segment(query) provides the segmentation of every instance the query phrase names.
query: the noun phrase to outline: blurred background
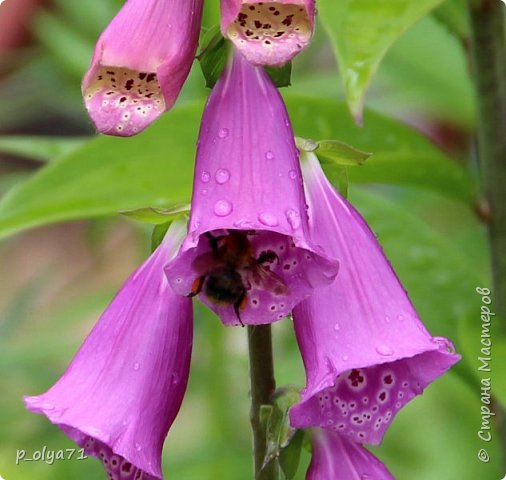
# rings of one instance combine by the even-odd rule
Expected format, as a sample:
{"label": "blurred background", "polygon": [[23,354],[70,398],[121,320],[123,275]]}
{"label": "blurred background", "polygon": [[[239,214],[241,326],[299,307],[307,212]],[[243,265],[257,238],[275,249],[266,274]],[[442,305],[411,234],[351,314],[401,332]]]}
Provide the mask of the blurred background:
{"label": "blurred background", "polygon": [[[404,409],[394,421],[383,445],[374,450],[399,480],[497,480],[506,473],[497,418],[491,443],[484,445],[476,435],[480,427],[480,390],[477,359],[480,332],[478,287],[491,287],[487,235],[476,211],[478,202],[463,201],[454,180],[445,183],[444,172],[434,171],[434,182],[425,185],[400,174],[399,181],[386,181],[366,166],[363,174],[350,173],[349,198],[370,222],[431,333],[451,337],[465,360]],[[21,396],[43,392],[58,378],[116,290],[149,253],[152,226],[118,215],[101,215],[97,219],[77,220],[20,231],[0,241],[0,475],[7,480],[35,479],[104,478],[102,467],[96,459],[57,461],[52,466],[40,461],[15,464],[16,450],[26,450],[28,456],[46,446],[50,451],[74,447],[51,423],[24,410]],[[18,187],[56,157],[64,156],[94,132],[83,106],[79,87],[98,35],[122,4],[121,0],[7,0],[0,9],[0,197]],[[375,143],[398,145],[401,136],[419,135],[421,144],[437,151],[478,179],[473,152],[474,108],[466,45],[467,21],[462,3],[450,1],[416,24],[389,50],[368,93],[364,130],[354,127],[344,105],[334,117],[333,128],[343,131],[343,140],[356,139],[374,153]],[[164,470],[168,478],[183,480],[251,479],[247,348],[245,329],[223,328],[211,313],[196,304],[195,344],[189,388],[181,411],[169,435],[164,452]],[[293,110],[296,134],[303,136],[319,121],[318,112],[298,116],[295,95],[323,97],[342,105],[343,93],[334,55],[321,24],[311,47],[295,61],[288,102]],[[277,384],[304,385],[304,374],[289,319],[274,325]],[[197,63],[178,102],[178,108],[209,95]],[[498,369],[505,350],[504,334],[498,327],[494,342],[497,377],[494,384],[497,406],[504,402],[506,387]],[[214,26],[219,19],[215,2],[207,1],[204,28]],[[477,450],[486,446],[491,458],[487,465],[477,460]],[[309,455],[304,451],[297,479],[303,479]],[[19,135],[34,136],[20,143],[11,141]],[[410,154],[401,148],[396,155]]]}

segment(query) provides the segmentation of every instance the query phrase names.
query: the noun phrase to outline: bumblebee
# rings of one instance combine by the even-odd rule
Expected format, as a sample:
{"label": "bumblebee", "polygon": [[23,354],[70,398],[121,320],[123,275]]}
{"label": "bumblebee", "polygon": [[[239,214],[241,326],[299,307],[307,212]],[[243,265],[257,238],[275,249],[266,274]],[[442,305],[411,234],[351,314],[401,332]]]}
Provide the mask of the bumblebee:
{"label": "bumblebee", "polygon": [[194,261],[192,266],[199,275],[193,283],[190,297],[198,295],[202,292],[210,301],[218,305],[232,305],[239,322],[244,326],[239,312],[245,309],[248,303],[247,291],[251,289],[252,283],[277,295],[283,295],[288,293],[288,287],[280,277],[269,269],[269,264],[280,261],[277,254],[271,250],[264,251],[256,259],[253,255],[253,250],[247,235],[255,235],[255,231],[248,232],[236,230],[230,230],[226,235],[214,236],[208,231],[205,235],[209,242],[210,251],[198,256]]}

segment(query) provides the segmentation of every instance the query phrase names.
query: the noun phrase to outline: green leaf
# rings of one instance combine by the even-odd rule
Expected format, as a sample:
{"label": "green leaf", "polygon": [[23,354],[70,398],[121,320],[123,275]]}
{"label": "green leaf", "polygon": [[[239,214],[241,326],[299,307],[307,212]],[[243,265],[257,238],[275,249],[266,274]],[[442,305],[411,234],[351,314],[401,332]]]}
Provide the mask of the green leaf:
{"label": "green leaf", "polygon": [[357,149],[345,143],[335,140],[318,141],[318,147],[316,151],[317,156],[341,166],[357,166],[364,165],[367,160],[372,154]]}
{"label": "green leaf", "polygon": [[162,242],[164,237],[168,230],[172,222],[170,221],[165,223],[156,225],[153,230],[151,240],[151,251],[154,252]]}
{"label": "green leaf", "polygon": [[465,39],[468,37],[470,28],[469,23],[469,19],[466,0],[447,0],[434,10],[432,15],[439,21],[448,28],[448,30],[461,39]]}
{"label": "green leaf", "polygon": [[[373,155],[363,167],[350,169],[348,173],[351,183],[379,183],[418,187],[433,190],[450,197],[472,204],[475,200],[477,188],[476,181],[468,171],[447,157],[420,133],[398,121],[370,111],[366,111],[367,124],[362,128],[357,127],[347,114],[345,105],[340,102],[300,95],[286,95],[285,98],[296,135],[305,138],[332,138],[337,139],[365,152],[373,152]],[[324,161],[327,174],[331,175],[334,165]]]}
{"label": "green leaf", "polygon": [[199,61],[206,83],[206,87],[213,88],[220,77],[228,59],[229,49],[228,43],[222,35],[220,30],[220,26],[218,25],[211,28],[206,32],[201,41],[202,48],[197,57]]}
{"label": "green leaf", "polygon": [[182,205],[180,206],[175,206],[172,208],[157,208],[151,207],[125,211],[120,211],[119,213],[132,219],[142,222],[157,225],[169,223],[179,216],[184,213],[189,213],[190,209],[190,205]]}
{"label": "green leaf", "polygon": [[318,5],[321,20],[332,40],[344,84],[348,103],[352,114],[361,124],[365,93],[382,59],[388,50],[401,35],[415,23],[435,7],[440,4],[442,0],[377,0],[373,2],[369,0],[344,0],[337,2],[333,0],[321,0]]}
{"label": "green leaf", "polygon": [[83,145],[90,138],[84,137],[44,137],[22,136],[0,136],[0,151],[42,161],[47,161],[68,153]]}
{"label": "green leaf", "polygon": [[0,237],[25,228],[67,220],[104,216],[120,211],[141,209],[147,206],[169,208],[189,203],[194,162],[196,137],[201,114],[201,105],[193,105],[176,109],[138,136],[130,138],[97,137],[80,148],[46,166],[25,182],[16,186],[0,201]]}
{"label": "green leaf", "polygon": [[298,430],[290,441],[289,445],[281,450],[279,457],[279,463],[286,480],[292,480],[295,476],[299,467],[301,452],[305,435],[302,430]]}
{"label": "green leaf", "polygon": [[278,88],[288,87],[291,85],[292,63],[293,62],[289,62],[281,67],[265,67],[265,70],[270,77],[273,82]]}
{"label": "green leaf", "polygon": [[333,164],[324,160],[320,161],[320,162],[329,180],[339,192],[342,195],[347,199],[349,195],[349,175],[347,167]]}

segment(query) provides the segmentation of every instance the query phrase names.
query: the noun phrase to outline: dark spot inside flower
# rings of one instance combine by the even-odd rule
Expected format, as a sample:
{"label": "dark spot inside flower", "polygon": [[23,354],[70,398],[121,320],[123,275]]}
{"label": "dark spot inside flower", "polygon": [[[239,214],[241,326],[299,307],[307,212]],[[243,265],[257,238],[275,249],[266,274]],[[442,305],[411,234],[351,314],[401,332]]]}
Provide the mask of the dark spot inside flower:
{"label": "dark spot inside flower", "polygon": [[271,43],[271,41],[267,40],[266,39],[264,43],[270,45]]}
{"label": "dark spot inside flower", "polygon": [[255,10],[255,6],[250,6],[249,9],[253,11]]}
{"label": "dark spot inside flower", "polygon": [[151,73],[147,76],[146,81],[148,83],[152,81],[155,80],[156,76],[156,74],[155,73]]}
{"label": "dark spot inside flower", "polygon": [[277,38],[278,38],[284,35],[285,32],[283,31],[279,31],[273,36]]}
{"label": "dark spot inside flower", "polygon": [[254,24],[256,28],[261,28],[262,26],[262,22],[261,22],[257,20],[255,20]]}
{"label": "dark spot inside flower", "polygon": [[290,26],[292,24],[294,15],[293,14],[291,15],[287,15],[283,21],[282,22],[283,25]]}
{"label": "dark spot inside flower", "polygon": [[267,23],[263,25],[263,28],[265,29],[269,29],[273,26],[271,24]]}
{"label": "dark spot inside flower", "polygon": [[126,90],[130,90],[132,89],[134,84],[134,80],[132,79],[128,79],[130,80],[127,80],[125,84],[125,88]]}
{"label": "dark spot inside flower", "polygon": [[386,397],[386,393],[384,392],[382,392],[380,393],[378,398],[382,401],[385,401]]}
{"label": "dark spot inside flower", "polygon": [[386,375],[384,378],[384,383],[388,385],[392,384],[393,380],[393,379],[391,375]]}
{"label": "dark spot inside flower", "polygon": [[280,12],[276,10],[274,13],[274,16],[279,16],[280,14]]}
{"label": "dark spot inside flower", "polygon": [[270,7],[269,8],[270,11],[275,11],[276,9],[276,8],[272,6]]}
{"label": "dark spot inside flower", "polygon": [[98,77],[98,80],[102,80],[103,78],[102,74],[101,76],[100,74]]}
{"label": "dark spot inside flower", "polygon": [[120,103],[124,103],[127,99],[127,97],[121,97],[119,101]]}
{"label": "dark spot inside flower", "polygon": [[113,74],[114,76],[114,71],[106,71],[106,73],[112,76]]}
{"label": "dark spot inside flower", "polygon": [[364,382],[364,378],[361,374],[360,370],[354,369],[350,372],[348,378],[350,381],[352,386],[357,387],[362,383]]}
{"label": "dark spot inside flower", "polygon": [[140,80],[144,80],[146,78],[147,74],[148,73],[139,73],[139,78]]}
{"label": "dark spot inside flower", "polygon": [[251,30],[246,30],[245,33],[246,36],[250,36],[254,34],[253,33]]}
{"label": "dark spot inside flower", "polygon": [[122,472],[129,473],[132,471],[132,464],[130,462],[126,462],[122,464],[121,470]]}

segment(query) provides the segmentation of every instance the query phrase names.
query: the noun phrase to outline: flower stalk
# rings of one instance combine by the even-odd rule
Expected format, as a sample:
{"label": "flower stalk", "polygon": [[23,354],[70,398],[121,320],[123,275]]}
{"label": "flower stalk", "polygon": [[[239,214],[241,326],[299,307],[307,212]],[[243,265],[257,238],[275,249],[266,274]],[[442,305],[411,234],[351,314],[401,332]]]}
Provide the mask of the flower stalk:
{"label": "flower stalk", "polygon": [[253,450],[256,480],[277,480],[276,463],[271,462],[263,467],[267,449],[265,425],[263,425],[260,417],[262,405],[273,405],[272,396],[275,390],[275,384],[271,329],[270,325],[259,325],[257,326],[248,326],[248,344],[249,350],[250,372],[251,405],[250,416],[253,438]]}
{"label": "flower stalk", "polygon": [[483,180],[483,188],[490,207],[492,216],[489,229],[492,260],[493,288],[496,312],[506,319],[506,257],[504,253],[506,249],[506,184],[506,92],[506,53],[504,11],[504,4],[495,0],[471,1],[470,7],[471,27],[471,51],[473,63],[473,71],[476,87],[476,95],[478,114],[477,138],[478,142],[478,154]]}
{"label": "flower stalk", "polygon": [[[473,71],[475,82],[478,121],[477,126],[478,157],[482,174],[482,185],[490,208],[491,218],[489,225],[489,239],[491,251],[491,267],[493,279],[494,312],[506,319],[506,257],[504,253],[506,249],[506,168],[506,75],[506,54],[504,8],[503,3],[495,0],[470,0],[471,48]],[[506,441],[506,424],[503,415],[498,415],[498,426],[504,443]]]}

